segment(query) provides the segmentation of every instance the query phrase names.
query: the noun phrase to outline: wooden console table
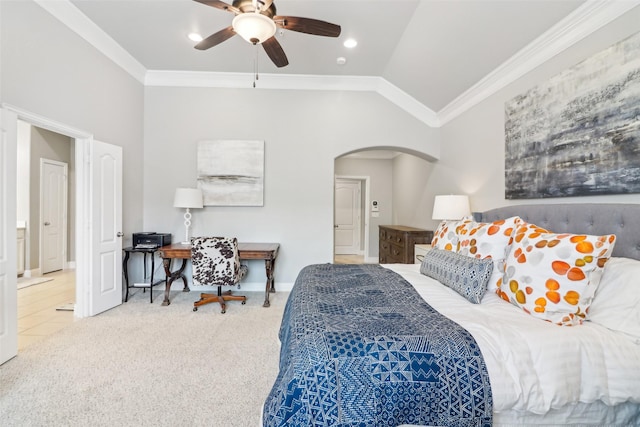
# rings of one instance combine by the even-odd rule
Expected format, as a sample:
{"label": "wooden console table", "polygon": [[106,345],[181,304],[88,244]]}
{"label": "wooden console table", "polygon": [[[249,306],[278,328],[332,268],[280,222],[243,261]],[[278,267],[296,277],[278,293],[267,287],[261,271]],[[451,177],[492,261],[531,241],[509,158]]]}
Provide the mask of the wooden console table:
{"label": "wooden console table", "polygon": [[[159,253],[162,258],[166,276],[165,283],[165,290],[163,306],[169,305],[170,301],[169,296],[172,283],[179,278],[183,280],[184,285],[183,292],[190,292],[184,270],[186,266],[187,260],[191,259],[191,244],[174,243],[169,245],[158,248]],[[266,274],[265,299],[263,307],[270,307],[269,293],[275,293],[275,288],[273,274],[275,260],[278,254],[279,248],[279,243],[238,243],[239,254],[240,260],[249,260],[256,259],[265,261],[265,266]],[[171,272],[171,261],[174,259],[181,259],[182,263],[178,270]]]}

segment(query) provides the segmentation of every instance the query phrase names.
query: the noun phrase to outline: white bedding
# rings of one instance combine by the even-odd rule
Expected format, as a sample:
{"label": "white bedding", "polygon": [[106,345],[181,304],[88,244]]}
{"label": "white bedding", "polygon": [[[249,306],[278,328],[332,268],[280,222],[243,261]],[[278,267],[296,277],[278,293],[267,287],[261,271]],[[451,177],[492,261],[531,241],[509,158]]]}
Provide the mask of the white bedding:
{"label": "white bedding", "polygon": [[[474,336],[483,354],[491,381],[495,413],[508,415],[506,419],[523,420],[518,414],[552,414],[560,409],[574,408],[575,418],[616,424],[620,419],[614,414],[603,414],[600,420],[593,419],[597,416],[589,413],[589,405],[574,405],[575,401],[591,405],[591,410],[601,402],[609,406],[619,405],[627,417],[640,420],[640,346],[623,334],[612,331],[592,322],[573,327],[561,327],[532,317],[492,293],[487,293],[480,304],[472,304],[452,290],[419,272],[420,264],[390,264],[384,266],[403,276],[433,308],[460,324]],[[558,419],[549,419],[549,423],[556,423]],[[559,414],[566,420],[564,411]]]}

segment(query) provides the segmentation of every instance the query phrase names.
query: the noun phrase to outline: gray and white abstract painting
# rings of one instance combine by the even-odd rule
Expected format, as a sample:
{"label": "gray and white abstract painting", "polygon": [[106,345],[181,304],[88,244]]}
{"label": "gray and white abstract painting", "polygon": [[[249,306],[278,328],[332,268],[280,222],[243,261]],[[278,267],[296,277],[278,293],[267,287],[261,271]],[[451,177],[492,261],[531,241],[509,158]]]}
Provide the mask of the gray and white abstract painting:
{"label": "gray and white abstract painting", "polygon": [[599,53],[511,100],[505,104],[505,195],[507,199],[523,199],[633,193],[640,193],[640,32]]}
{"label": "gray and white abstract painting", "polygon": [[264,141],[254,140],[219,140],[215,141],[199,141],[197,148],[197,186],[203,191],[204,206],[263,206],[264,170]]}

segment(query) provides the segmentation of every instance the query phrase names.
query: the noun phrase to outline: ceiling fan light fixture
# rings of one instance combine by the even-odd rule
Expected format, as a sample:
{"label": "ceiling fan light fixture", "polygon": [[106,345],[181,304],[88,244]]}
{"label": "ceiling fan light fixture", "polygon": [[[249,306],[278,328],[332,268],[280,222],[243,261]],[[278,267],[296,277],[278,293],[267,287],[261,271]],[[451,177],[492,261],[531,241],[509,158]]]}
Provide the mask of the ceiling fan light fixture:
{"label": "ceiling fan light fixture", "polygon": [[238,15],[233,19],[232,24],[234,31],[251,44],[260,44],[272,37],[276,32],[276,24],[272,19],[259,13],[243,13]]}

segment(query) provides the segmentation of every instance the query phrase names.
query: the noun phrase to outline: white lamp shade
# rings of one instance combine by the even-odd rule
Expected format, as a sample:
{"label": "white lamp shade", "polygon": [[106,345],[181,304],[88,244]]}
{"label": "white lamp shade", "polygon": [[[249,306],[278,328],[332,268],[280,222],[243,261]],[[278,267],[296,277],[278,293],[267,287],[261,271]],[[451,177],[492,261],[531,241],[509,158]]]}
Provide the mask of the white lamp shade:
{"label": "white lamp shade", "polygon": [[174,202],[174,207],[183,208],[203,208],[203,196],[201,190],[196,188],[177,188],[175,193]]}
{"label": "white lamp shade", "polygon": [[276,25],[272,19],[259,13],[243,13],[238,15],[233,19],[232,24],[234,31],[247,41],[253,44],[258,44],[262,43],[273,36],[276,31]]}
{"label": "white lamp shade", "polygon": [[468,196],[464,195],[437,195],[435,198],[432,219],[437,220],[459,220],[466,216],[471,215]]}

